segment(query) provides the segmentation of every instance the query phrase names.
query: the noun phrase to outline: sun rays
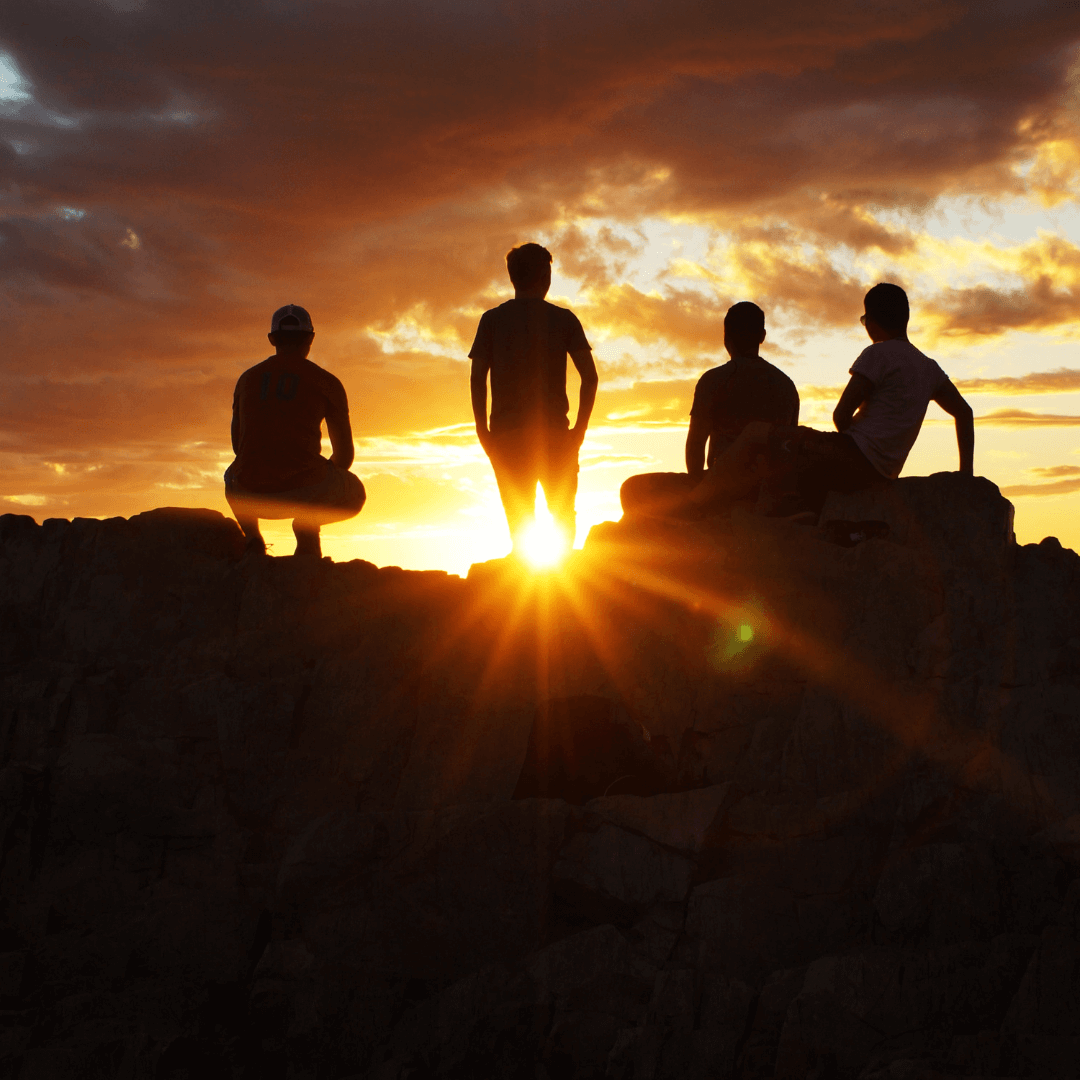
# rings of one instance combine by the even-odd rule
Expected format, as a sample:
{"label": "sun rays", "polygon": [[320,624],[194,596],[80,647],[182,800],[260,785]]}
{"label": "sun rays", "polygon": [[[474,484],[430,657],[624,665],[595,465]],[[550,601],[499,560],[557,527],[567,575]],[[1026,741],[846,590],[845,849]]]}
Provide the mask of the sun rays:
{"label": "sun rays", "polygon": [[[883,793],[912,757],[972,761],[973,783],[989,783],[1016,768],[980,733],[957,723],[935,689],[865,648],[851,619],[861,620],[851,556],[832,553],[814,534],[786,523],[755,521],[630,527],[614,524],[594,532],[583,551],[563,550],[561,562],[546,546],[539,566],[521,556],[475,566],[465,605],[444,628],[427,659],[436,666],[468,640],[476,666],[469,709],[480,713],[510,699],[527,712],[573,694],[593,694],[622,702],[675,750],[689,730],[723,740],[740,707],[740,695],[783,694],[785,685],[813,690],[840,733],[877,727],[886,743],[852,795],[849,811]],[[818,738],[823,720],[812,708],[807,720],[792,722],[787,748],[777,761],[777,784],[799,786],[802,740]],[[698,705],[687,687],[715,687]],[[479,744],[467,753],[482,756]]]}

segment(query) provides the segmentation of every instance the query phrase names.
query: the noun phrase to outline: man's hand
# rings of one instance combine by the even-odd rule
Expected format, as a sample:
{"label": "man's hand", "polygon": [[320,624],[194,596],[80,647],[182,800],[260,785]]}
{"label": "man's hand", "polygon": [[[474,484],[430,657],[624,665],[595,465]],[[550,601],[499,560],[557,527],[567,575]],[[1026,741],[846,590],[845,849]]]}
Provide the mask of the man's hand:
{"label": "man's hand", "polygon": [[492,439],[490,431],[486,426],[482,427],[478,425],[476,429],[477,438],[481,446],[490,458],[491,451]]}
{"label": "man's hand", "polygon": [[570,353],[571,360],[581,379],[578,408],[575,425],[572,431],[576,439],[576,446],[580,448],[594,406],[598,382],[598,378],[591,350]]}

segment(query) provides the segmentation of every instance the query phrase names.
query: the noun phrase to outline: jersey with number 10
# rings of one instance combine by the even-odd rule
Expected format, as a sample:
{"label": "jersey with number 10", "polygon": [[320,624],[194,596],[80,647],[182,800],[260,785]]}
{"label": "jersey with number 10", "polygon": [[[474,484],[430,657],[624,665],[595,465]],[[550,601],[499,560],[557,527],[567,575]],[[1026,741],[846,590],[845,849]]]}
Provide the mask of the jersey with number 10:
{"label": "jersey with number 10", "polygon": [[348,419],[348,404],[344,387],[336,377],[307,359],[286,360],[273,356],[241,374],[234,392],[233,407],[237,477],[239,484],[250,491],[267,493],[291,490],[320,482],[326,474],[326,459],[321,456],[322,421],[327,418]]}

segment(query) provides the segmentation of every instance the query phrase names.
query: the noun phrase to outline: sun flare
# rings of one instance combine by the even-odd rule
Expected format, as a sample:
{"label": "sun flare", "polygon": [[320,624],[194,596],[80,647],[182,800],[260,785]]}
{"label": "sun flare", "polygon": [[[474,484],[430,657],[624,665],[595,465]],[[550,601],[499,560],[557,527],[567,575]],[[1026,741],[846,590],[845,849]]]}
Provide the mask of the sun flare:
{"label": "sun flare", "polygon": [[523,531],[519,539],[520,550],[526,561],[535,569],[549,569],[558,565],[567,553],[568,546],[566,538],[556,524],[547,506],[542,488],[538,484],[533,522]]}

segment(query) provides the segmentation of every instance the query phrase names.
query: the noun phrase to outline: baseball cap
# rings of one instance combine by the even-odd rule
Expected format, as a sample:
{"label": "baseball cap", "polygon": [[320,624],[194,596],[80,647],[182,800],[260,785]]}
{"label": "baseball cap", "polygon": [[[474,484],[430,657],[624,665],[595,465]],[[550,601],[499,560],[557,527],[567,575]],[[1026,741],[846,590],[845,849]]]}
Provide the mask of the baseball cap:
{"label": "baseball cap", "polygon": [[293,304],[288,304],[275,311],[272,317],[271,333],[283,330],[314,332],[310,315],[303,307]]}

